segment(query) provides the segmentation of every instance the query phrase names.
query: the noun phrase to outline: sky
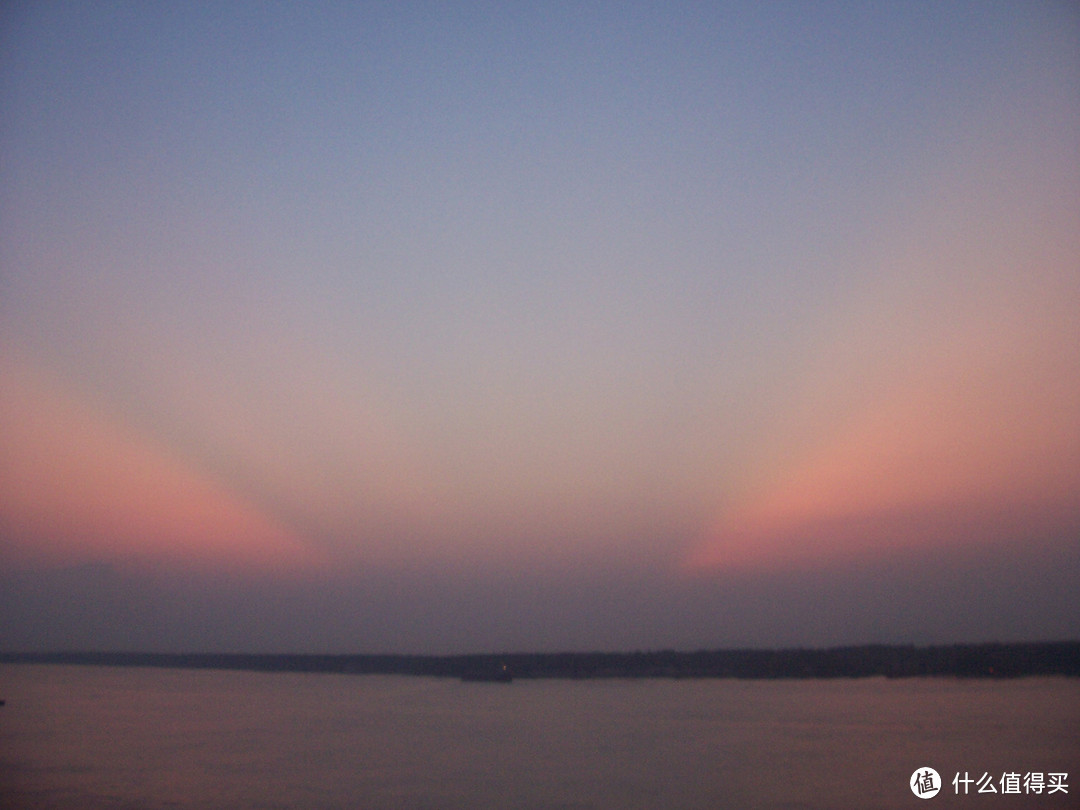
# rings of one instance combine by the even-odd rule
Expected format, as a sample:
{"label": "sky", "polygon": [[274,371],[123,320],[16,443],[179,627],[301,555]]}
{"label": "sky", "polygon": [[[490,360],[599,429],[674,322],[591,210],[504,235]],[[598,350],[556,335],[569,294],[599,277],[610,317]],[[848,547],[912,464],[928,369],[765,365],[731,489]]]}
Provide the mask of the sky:
{"label": "sky", "polygon": [[454,653],[479,651],[677,649],[1080,638],[1080,19],[1075,3],[973,3],[5,3],[0,15],[0,649]]}

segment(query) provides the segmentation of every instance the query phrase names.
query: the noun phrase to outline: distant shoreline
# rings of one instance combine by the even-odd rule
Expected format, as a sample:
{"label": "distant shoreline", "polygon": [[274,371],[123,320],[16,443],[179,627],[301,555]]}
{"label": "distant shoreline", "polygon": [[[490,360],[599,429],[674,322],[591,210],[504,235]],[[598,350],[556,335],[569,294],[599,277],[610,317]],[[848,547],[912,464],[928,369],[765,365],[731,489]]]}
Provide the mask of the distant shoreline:
{"label": "distant shoreline", "polygon": [[867,645],[814,649],[745,649],[641,652],[527,653],[447,655],[353,654],[348,655],[100,652],[0,652],[0,663],[241,670],[247,671],[401,675],[456,678],[505,666],[516,679],[556,678],[571,679],[618,678],[720,678],[761,679],[955,676],[966,678],[1005,678],[1035,676],[1080,676],[1080,641],[1055,642],[959,644],[939,646]]}

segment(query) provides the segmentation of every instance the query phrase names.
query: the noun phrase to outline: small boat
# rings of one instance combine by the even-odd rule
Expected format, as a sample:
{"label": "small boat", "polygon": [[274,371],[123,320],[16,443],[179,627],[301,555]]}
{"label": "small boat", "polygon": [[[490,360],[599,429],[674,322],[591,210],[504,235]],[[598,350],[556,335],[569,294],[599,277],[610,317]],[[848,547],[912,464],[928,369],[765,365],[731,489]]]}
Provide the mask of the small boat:
{"label": "small boat", "polygon": [[467,682],[487,682],[510,683],[513,679],[512,673],[508,665],[502,662],[494,663],[480,662],[466,668],[461,675],[461,680]]}

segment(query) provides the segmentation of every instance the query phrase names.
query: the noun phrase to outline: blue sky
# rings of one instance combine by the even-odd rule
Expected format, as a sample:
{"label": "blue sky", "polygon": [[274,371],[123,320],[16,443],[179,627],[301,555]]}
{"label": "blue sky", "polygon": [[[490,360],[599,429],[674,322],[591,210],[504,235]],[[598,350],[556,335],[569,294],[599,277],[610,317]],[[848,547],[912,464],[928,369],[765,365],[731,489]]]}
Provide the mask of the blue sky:
{"label": "blue sky", "polygon": [[[6,585],[23,623],[8,643],[48,645],[24,582],[108,570],[146,607],[160,578],[229,599],[265,606],[336,592],[324,645],[424,648],[452,635],[459,646],[530,645],[554,600],[646,630],[602,632],[566,614],[544,633],[550,645],[835,641],[1077,634],[1079,609],[1063,582],[1080,567],[1080,49],[1080,16],[1068,3],[924,4],[226,4],[12,3],[0,25],[0,361],[5,480],[0,489],[3,558],[24,584]],[[957,625],[891,604],[833,603],[838,581],[853,593],[913,592],[918,560],[930,554],[947,568]],[[411,621],[407,595],[420,590],[496,611],[498,592],[521,594],[494,638],[451,609]],[[162,644],[227,646],[228,628],[200,636],[189,618],[160,606]],[[985,564],[987,588],[1042,605],[1021,617],[956,585]],[[391,594],[360,611],[345,595],[378,580]],[[1063,579],[1038,593],[1017,580],[1016,565]],[[361,612],[394,629],[365,638],[355,625]],[[822,617],[795,634],[782,620],[816,612]]]}

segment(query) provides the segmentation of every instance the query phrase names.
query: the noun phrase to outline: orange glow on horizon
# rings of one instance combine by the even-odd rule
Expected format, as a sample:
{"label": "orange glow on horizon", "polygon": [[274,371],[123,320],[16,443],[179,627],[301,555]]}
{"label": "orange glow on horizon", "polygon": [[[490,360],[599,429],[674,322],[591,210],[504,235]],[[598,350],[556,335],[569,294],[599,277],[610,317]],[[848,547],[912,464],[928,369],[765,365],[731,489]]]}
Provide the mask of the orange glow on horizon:
{"label": "orange glow on horizon", "polygon": [[320,567],[324,560],[294,533],[152,441],[123,428],[73,398],[31,368],[9,356],[0,356],[5,384],[0,395],[0,419],[5,483],[0,488],[0,522],[12,546],[3,553],[9,564],[42,563],[52,565],[104,560],[119,564],[208,568],[273,573],[295,572]]}
{"label": "orange glow on horizon", "polygon": [[1042,523],[1080,520],[1080,428],[1064,406],[1042,410],[1042,419],[1024,418],[1022,407],[985,407],[985,402],[928,388],[911,391],[863,414],[844,431],[743,498],[711,526],[683,559],[682,570],[691,573],[737,568],[784,568],[879,554],[894,549],[933,546],[938,549],[999,540],[1005,523],[1022,535],[1026,526],[1037,531]]}

